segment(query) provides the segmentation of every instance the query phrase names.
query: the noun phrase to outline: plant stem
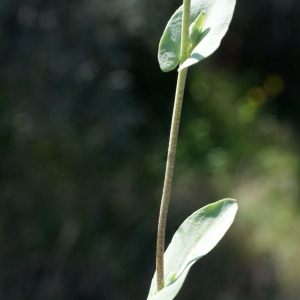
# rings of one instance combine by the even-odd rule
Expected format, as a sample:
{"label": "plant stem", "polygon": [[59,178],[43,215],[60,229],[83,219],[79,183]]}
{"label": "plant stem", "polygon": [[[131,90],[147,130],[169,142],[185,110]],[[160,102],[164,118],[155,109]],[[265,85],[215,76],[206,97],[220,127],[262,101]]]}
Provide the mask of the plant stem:
{"label": "plant stem", "polygon": [[[179,71],[178,74],[174,104],[169,143],[163,191],[159,216],[157,237],[156,258],[157,286],[157,293],[164,288],[164,255],[165,233],[168,209],[171,192],[175,161],[176,152],[180,119],[185,85],[187,72],[187,68]],[[183,63],[188,58],[189,42],[189,26],[190,4],[190,0],[184,0],[183,5],[182,30],[181,35],[181,56],[180,63]]]}

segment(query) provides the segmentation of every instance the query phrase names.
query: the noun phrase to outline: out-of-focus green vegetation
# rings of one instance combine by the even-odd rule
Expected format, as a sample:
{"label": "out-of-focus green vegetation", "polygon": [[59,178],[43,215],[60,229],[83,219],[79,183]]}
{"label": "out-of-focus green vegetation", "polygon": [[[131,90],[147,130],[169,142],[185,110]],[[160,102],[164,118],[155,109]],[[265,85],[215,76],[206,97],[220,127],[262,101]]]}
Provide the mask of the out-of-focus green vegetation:
{"label": "out-of-focus green vegetation", "polygon": [[[79,0],[70,2],[24,1],[0,1],[0,299],[146,299],[155,264],[154,258],[157,221],[173,101],[176,73],[161,74],[156,57],[158,42],[169,15],[179,6],[181,2],[118,0]],[[218,51],[204,62],[190,69],[184,103],[167,236],[169,240],[177,228],[188,215],[205,204],[227,197],[237,198],[239,210],[233,227],[216,249],[190,270],[198,280],[188,280],[177,299],[298,299],[300,294],[299,235],[299,102],[299,26],[300,4],[297,0],[253,2],[238,1],[232,24]]]}

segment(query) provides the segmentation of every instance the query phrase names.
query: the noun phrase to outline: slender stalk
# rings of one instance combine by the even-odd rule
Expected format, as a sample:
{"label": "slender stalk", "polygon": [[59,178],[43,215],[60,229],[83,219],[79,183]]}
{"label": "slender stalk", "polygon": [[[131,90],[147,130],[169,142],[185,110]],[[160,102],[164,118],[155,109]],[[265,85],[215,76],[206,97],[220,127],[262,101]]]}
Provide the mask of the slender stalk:
{"label": "slender stalk", "polygon": [[[157,284],[157,293],[164,288],[164,256],[165,232],[169,202],[171,192],[175,161],[176,152],[180,119],[185,85],[187,73],[187,68],[179,71],[178,74],[173,113],[171,127],[167,159],[164,183],[159,216],[157,237],[156,258]],[[190,0],[184,0],[183,5],[182,30],[181,37],[181,56],[180,63],[183,63],[188,58],[189,42],[189,26],[190,4]]]}

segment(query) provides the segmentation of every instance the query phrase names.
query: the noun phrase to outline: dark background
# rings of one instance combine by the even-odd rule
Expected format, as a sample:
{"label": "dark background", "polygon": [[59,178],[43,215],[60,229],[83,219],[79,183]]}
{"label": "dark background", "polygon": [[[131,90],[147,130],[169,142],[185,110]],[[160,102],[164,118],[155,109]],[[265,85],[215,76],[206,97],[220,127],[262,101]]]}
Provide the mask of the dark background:
{"label": "dark background", "polygon": [[[144,0],[75,0],[71,1],[21,0],[0,1],[0,300],[54,300],[146,299],[155,267],[155,249],[156,231],[177,72],[161,73],[156,57],[159,39],[170,16],[180,6],[180,1]],[[167,230],[167,245],[175,231],[185,218],[202,206],[220,199],[229,197],[238,199],[239,210],[234,224],[216,248],[193,267],[177,299],[212,299],[216,300],[257,299],[295,300],[300,298],[300,234],[299,184],[300,170],[299,142],[300,126],[300,2],[296,0],[270,0],[260,1],[238,0],[231,26],[220,47],[212,56],[189,70],[181,122],[177,159]]]}

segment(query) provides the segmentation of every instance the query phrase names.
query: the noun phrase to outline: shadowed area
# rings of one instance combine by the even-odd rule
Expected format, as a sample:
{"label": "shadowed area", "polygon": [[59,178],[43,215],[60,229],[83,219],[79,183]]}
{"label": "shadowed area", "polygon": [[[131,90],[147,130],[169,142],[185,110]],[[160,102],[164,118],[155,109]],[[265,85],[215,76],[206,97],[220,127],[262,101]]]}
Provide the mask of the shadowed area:
{"label": "shadowed area", "polygon": [[[160,71],[157,59],[158,42],[168,20],[181,3],[158,0],[78,0],[70,2],[13,0],[0,3],[0,299],[9,300],[41,299],[46,300],[146,299],[155,267],[156,232],[177,72],[164,73]],[[299,84],[300,54],[299,31],[300,2],[295,0],[254,2],[247,0],[237,2],[232,23],[218,50],[211,56],[189,70],[182,115],[170,208],[167,225],[167,245],[182,222],[200,207],[224,198],[237,198],[239,208],[235,222],[215,249],[192,267],[184,285],[176,299],[210,299],[215,300],[240,299],[298,299],[300,294],[299,230],[300,224],[299,176],[300,91]]]}

